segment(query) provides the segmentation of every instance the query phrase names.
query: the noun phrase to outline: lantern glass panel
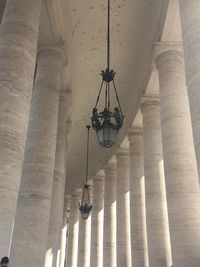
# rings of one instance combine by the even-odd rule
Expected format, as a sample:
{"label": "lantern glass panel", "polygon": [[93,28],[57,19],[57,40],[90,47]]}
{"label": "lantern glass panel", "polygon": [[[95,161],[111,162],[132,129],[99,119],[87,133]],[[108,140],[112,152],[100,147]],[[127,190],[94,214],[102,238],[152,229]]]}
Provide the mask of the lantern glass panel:
{"label": "lantern glass panel", "polygon": [[112,145],[116,143],[117,133],[118,135],[118,130],[117,130],[114,128],[110,128],[110,141],[112,144]]}
{"label": "lantern glass panel", "polygon": [[106,146],[110,144],[110,128],[108,127],[104,127],[103,130],[103,135],[104,143]]}
{"label": "lantern glass panel", "polygon": [[111,147],[115,144],[116,140],[116,139],[118,132],[116,129],[111,126],[110,127],[106,127],[102,128],[101,129],[97,131],[97,134],[100,145],[102,145],[102,146],[107,148]]}
{"label": "lantern glass panel", "polygon": [[98,130],[97,133],[98,140],[101,145],[103,145],[104,137],[103,133],[103,129],[102,128]]}

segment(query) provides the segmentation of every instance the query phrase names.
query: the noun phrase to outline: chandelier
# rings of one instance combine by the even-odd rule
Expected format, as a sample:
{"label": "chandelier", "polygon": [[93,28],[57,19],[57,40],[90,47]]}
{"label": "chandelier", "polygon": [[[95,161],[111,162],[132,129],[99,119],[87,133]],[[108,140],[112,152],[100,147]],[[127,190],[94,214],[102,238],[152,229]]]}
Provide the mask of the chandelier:
{"label": "chandelier", "polygon": [[92,205],[90,201],[89,189],[88,180],[88,171],[89,153],[89,131],[91,127],[92,126],[88,126],[90,125],[86,126],[87,130],[87,148],[86,165],[86,178],[85,183],[83,187],[83,192],[81,202],[79,205],[79,209],[81,214],[81,216],[83,220],[87,220],[89,216],[92,209]]}
{"label": "chandelier", "polygon": [[[100,145],[106,148],[109,148],[115,145],[117,136],[119,130],[123,125],[124,116],[121,107],[115,84],[114,78],[116,73],[110,68],[110,0],[108,0],[108,9],[107,32],[107,66],[106,70],[101,71],[102,80],[95,106],[93,109],[91,119],[93,128],[96,132],[98,139]],[[105,97],[104,96],[105,102],[103,111],[99,112],[97,108],[102,91],[104,91]],[[112,111],[111,107],[111,89],[113,89],[117,102],[117,107],[116,105]]]}

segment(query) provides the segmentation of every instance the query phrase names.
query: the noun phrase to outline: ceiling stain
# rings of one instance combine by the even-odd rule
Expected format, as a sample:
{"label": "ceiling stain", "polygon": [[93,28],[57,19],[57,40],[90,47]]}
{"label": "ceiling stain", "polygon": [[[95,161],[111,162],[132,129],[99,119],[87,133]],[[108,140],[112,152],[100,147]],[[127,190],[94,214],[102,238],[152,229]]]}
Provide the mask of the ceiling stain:
{"label": "ceiling stain", "polygon": [[77,29],[80,24],[81,20],[78,20],[74,27],[74,30],[72,31],[72,35],[73,37]]}

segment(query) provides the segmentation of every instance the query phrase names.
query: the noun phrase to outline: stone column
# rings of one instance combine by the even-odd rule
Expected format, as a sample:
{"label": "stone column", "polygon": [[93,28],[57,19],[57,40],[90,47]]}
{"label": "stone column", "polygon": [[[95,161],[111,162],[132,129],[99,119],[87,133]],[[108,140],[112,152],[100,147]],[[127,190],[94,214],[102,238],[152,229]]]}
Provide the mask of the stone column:
{"label": "stone column", "polygon": [[164,166],[165,170],[166,186],[170,232],[171,238],[172,256],[173,266],[182,267],[186,267],[190,266],[195,267],[199,266],[200,258],[199,250],[200,246],[200,194],[199,185],[192,134],[189,106],[186,86],[185,81],[185,74],[182,51],[173,46],[168,46],[160,44],[157,48],[157,55],[156,62],[159,74],[160,90],[161,116],[161,120],[163,147]]}
{"label": "stone column", "polygon": [[72,194],[71,201],[70,215],[69,226],[68,246],[67,257],[67,267],[77,267],[78,251],[78,250],[79,222],[80,212],[78,207],[81,199],[81,190],[77,190]]}
{"label": "stone column", "polygon": [[37,71],[30,114],[29,126],[24,159],[20,189],[16,211],[15,222],[11,252],[11,264],[17,267],[22,266],[27,266],[31,267],[40,266],[44,266],[44,261],[47,243],[52,188],[54,173],[54,166],[56,145],[57,123],[58,115],[59,93],[61,77],[61,71],[63,67],[63,45],[57,46],[42,47],[38,55]]}
{"label": "stone column", "polygon": [[113,162],[112,163],[108,163],[106,167],[105,168],[105,183],[104,204],[104,219],[103,250],[103,266],[106,267],[116,267],[116,213],[116,164],[117,163]]}
{"label": "stone column", "polygon": [[20,181],[24,153],[24,149],[27,132],[30,104],[32,92],[36,53],[41,5],[42,0],[7,0],[5,9],[0,28],[0,118],[0,200],[1,198],[0,207],[1,220],[0,227],[1,238],[0,241],[0,256],[5,256],[9,254],[12,230]]}
{"label": "stone column", "polygon": [[146,223],[145,198],[144,172],[143,144],[143,131],[141,126],[135,126],[129,128],[128,134],[129,142],[129,154],[130,160],[129,158],[130,182],[130,200],[131,234],[131,242],[132,260],[132,264],[136,267],[149,267],[148,258],[147,242]]}
{"label": "stone column", "polygon": [[182,33],[184,52],[185,61],[186,77],[186,81],[189,99],[192,123],[194,142],[196,152],[196,156],[197,164],[199,175],[200,180],[200,92],[199,88],[200,80],[200,15],[199,17],[200,11],[200,2],[197,0],[189,0],[191,1],[183,0],[179,1],[180,9],[180,13],[182,29]]}
{"label": "stone column", "polygon": [[91,251],[90,266],[97,267],[103,267],[103,217],[104,197],[104,187],[105,173],[102,171],[96,175],[93,180],[93,207],[91,215]]}
{"label": "stone column", "polygon": [[67,90],[62,90],[60,94],[59,101],[58,125],[57,128],[57,138],[55,159],[53,187],[51,201],[51,205],[49,225],[48,239],[47,246],[47,250],[45,262],[45,267],[54,267],[58,266],[57,262],[59,262],[60,254],[60,247],[61,235],[63,219],[63,214],[65,183],[65,153],[66,143],[65,145],[66,137],[65,138],[67,122],[66,123],[67,113]]}
{"label": "stone column", "polygon": [[91,214],[87,220],[82,220],[84,219],[80,218],[79,223],[79,234],[78,253],[78,262],[77,266],[80,267],[89,267],[90,265],[90,240],[91,234],[90,236],[91,222]]}
{"label": "stone column", "polygon": [[117,218],[117,266],[122,266],[131,267],[131,258],[130,235],[130,207],[129,184],[129,153],[128,148],[124,148],[120,147],[116,153],[117,165],[117,187],[116,192],[117,192],[116,196]]}
{"label": "stone column", "polygon": [[163,159],[162,146],[161,131],[159,97],[155,96],[146,96],[142,98],[141,106],[143,117],[144,141],[144,166],[145,182],[146,212],[147,232],[148,246],[149,264],[150,266],[171,267],[171,254],[168,219],[166,199],[165,178],[164,179]]}
{"label": "stone column", "polygon": [[71,196],[69,195],[66,197],[65,197],[63,213],[63,222],[61,238],[61,248],[60,263],[59,267],[64,267],[67,255],[66,253],[67,249],[67,239],[68,241],[67,235],[69,228],[68,230],[68,226],[70,215],[70,210],[71,200]]}
{"label": "stone column", "polygon": [[[71,195],[67,195],[64,200],[63,209],[63,219],[61,236],[61,240],[60,251],[61,251],[60,258],[60,263],[59,267],[64,267],[66,263],[68,238],[68,228],[70,215]],[[70,110],[71,104],[71,93],[68,89],[67,91],[67,118],[66,123],[67,123],[65,135],[65,151],[67,152],[68,146],[68,136],[71,130]],[[65,176],[66,174],[66,160],[67,162],[66,155],[67,153],[65,153],[64,156],[64,164]],[[65,187],[66,189],[66,184]]]}

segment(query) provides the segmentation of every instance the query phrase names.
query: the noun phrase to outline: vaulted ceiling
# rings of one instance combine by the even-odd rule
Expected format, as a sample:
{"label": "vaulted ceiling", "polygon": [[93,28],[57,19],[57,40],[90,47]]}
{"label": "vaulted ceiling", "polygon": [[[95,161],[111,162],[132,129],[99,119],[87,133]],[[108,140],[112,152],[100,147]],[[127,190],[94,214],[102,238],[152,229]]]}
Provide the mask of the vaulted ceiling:
{"label": "vaulted ceiling", "polygon": [[[68,64],[66,71],[68,78],[66,82],[71,92],[72,99],[71,114],[71,130],[68,140],[69,145],[67,152],[67,179],[66,188],[68,192],[80,186],[83,181],[85,173],[86,137],[86,131],[85,127],[90,121],[91,112],[96,99],[101,80],[100,73],[106,66],[106,29],[107,1],[91,0],[84,1],[80,0],[52,0],[44,2],[40,30],[40,42],[45,42],[46,40],[65,41],[68,60]],[[111,65],[117,73],[116,79],[116,83],[120,99],[125,116],[125,123],[118,140],[119,144],[122,140],[138,109],[138,99],[141,92],[145,90],[145,87],[151,72],[151,66],[155,42],[160,40],[167,7],[167,0],[111,0]],[[90,175],[95,174],[113,154],[117,147],[110,149],[105,149],[99,146],[94,132],[92,131],[91,139],[90,162]]]}
{"label": "vaulted ceiling", "polygon": [[[106,30],[107,0],[47,0],[43,2],[40,27],[39,43],[52,43],[65,42],[67,57],[67,63],[62,75],[63,83],[63,87],[68,88],[71,93],[71,107],[70,112],[71,130],[68,138],[66,188],[66,193],[81,186],[85,173],[86,139],[86,131],[85,127],[90,121],[91,112],[96,99],[101,80],[100,73],[106,66]],[[111,0],[111,66],[117,73],[116,80],[116,84],[122,106],[125,116],[125,123],[118,139],[118,145],[123,140],[127,132],[128,126],[131,124],[137,113],[139,105],[139,97],[146,89],[152,92],[158,89],[158,81],[155,72],[151,73],[152,69],[152,61],[154,54],[155,43],[160,40],[165,41],[181,41],[181,36],[178,9],[178,0]],[[105,162],[111,158],[117,148],[105,149],[99,146],[95,133],[92,131],[91,139],[90,162],[90,177],[104,166]],[[2,16],[5,0],[0,0],[0,16]]]}

